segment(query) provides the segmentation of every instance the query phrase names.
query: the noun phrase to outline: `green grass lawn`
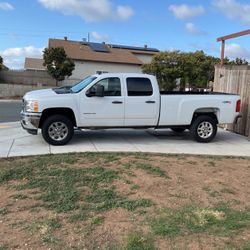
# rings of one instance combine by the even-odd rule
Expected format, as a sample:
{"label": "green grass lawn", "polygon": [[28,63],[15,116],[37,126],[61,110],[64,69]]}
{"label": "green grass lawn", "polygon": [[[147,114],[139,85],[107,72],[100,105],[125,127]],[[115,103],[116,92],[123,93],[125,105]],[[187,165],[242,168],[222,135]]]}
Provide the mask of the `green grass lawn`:
{"label": "green grass lawn", "polygon": [[112,249],[136,250],[167,249],[250,249],[250,158],[241,158],[198,156],[106,153],[82,153],[3,159],[0,163],[0,237],[0,249],[26,248],[39,249]]}

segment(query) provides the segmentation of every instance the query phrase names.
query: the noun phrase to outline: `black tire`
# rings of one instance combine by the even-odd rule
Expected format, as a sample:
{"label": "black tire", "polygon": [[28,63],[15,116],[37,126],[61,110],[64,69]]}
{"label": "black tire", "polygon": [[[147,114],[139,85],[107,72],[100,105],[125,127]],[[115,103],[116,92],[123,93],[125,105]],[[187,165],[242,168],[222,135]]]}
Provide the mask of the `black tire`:
{"label": "black tire", "polygon": [[204,115],[200,116],[199,116],[196,118],[191,126],[190,131],[193,138],[198,142],[206,143],[212,141],[215,136],[217,132],[217,123],[212,117]]}
{"label": "black tire", "polygon": [[72,123],[69,118],[66,117],[61,115],[55,115],[48,117],[44,122],[42,126],[42,135],[45,141],[52,145],[64,145],[68,143],[72,138],[74,133],[74,128]]}
{"label": "black tire", "polygon": [[170,129],[176,133],[182,133],[187,129],[183,128],[181,128],[175,127],[177,128],[172,128]]}

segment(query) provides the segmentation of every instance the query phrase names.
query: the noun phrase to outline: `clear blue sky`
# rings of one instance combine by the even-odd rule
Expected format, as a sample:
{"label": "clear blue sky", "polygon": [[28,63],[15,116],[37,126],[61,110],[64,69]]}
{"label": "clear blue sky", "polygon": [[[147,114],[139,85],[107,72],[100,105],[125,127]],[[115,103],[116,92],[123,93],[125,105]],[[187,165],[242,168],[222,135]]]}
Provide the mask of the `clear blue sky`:
{"label": "clear blue sky", "polygon": [[[155,1],[149,0],[66,0],[0,0],[0,54],[4,59],[5,64],[12,68],[23,68],[24,57],[41,57],[41,51],[47,46],[49,38],[62,38],[66,36],[72,40],[80,40],[90,33],[91,41],[105,41],[111,43],[141,46],[145,44],[163,50],[170,50],[174,49],[188,51],[203,50],[208,54],[219,56],[220,44],[215,41],[217,37],[250,28],[250,0],[191,0],[187,1],[173,0],[159,0]],[[227,41],[227,56],[233,58],[237,56],[250,60],[250,35]]]}

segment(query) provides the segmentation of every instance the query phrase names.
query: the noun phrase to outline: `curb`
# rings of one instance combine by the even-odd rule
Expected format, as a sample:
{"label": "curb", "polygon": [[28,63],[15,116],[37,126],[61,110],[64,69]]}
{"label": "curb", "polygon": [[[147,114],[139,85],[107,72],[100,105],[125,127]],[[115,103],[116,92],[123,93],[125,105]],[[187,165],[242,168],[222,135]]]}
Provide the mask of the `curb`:
{"label": "curb", "polygon": [[22,102],[21,98],[20,100],[6,99],[0,99],[0,104],[2,102],[6,103],[4,102],[9,102],[13,103],[16,102],[21,103]]}
{"label": "curb", "polygon": [[0,125],[4,125],[9,126],[16,124],[19,124],[20,122],[21,121],[16,121],[14,122],[0,122]]}

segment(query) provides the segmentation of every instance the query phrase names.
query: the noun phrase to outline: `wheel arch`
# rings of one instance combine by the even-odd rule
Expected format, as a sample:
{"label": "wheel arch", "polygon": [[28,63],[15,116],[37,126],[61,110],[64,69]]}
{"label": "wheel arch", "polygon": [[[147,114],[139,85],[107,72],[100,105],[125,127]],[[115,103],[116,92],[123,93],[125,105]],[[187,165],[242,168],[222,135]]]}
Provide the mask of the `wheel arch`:
{"label": "wheel arch", "polygon": [[41,118],[39,124],[39,128],[41,128],[45,120],[49,117],[53,115],[61,115],[66,117],[70,119],[74,127],[75,126],[76,128],[76,120],[75,115],[72,109],[70,108],[63,107],[61,108],[50,108],[43,110]]}
{"label": "wheel arch", "polygon": [[192,125],[196,118],[200,116],[208,116],[215,120],[216,124],[220,123],[219,122],[219,118],[218,120],[220,110],[217,108],[200,108],[195,110],[193,115],[191,125]]}

